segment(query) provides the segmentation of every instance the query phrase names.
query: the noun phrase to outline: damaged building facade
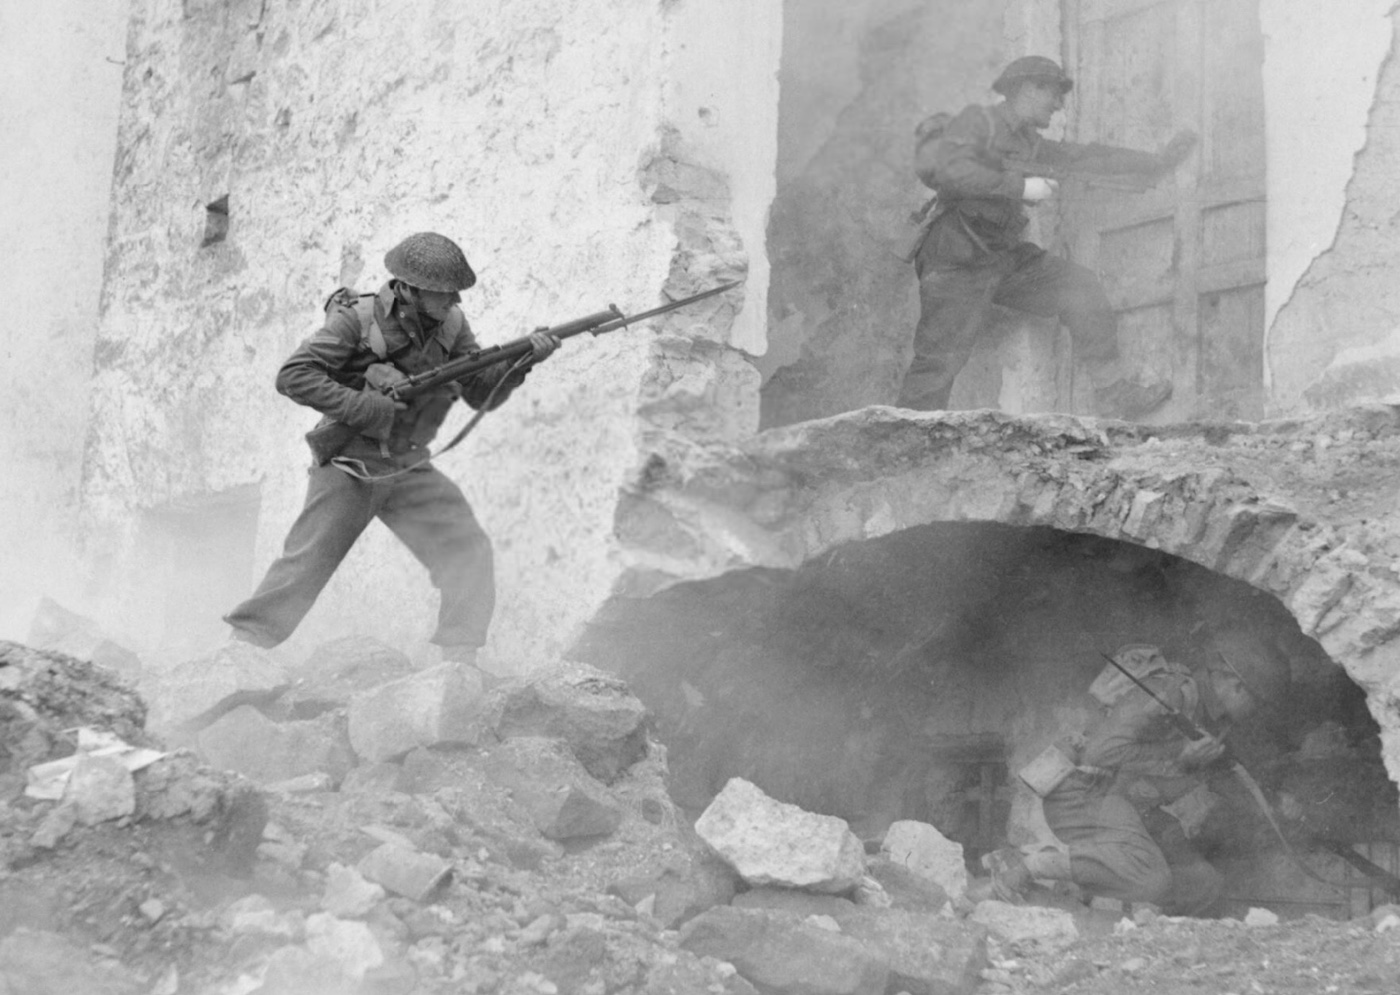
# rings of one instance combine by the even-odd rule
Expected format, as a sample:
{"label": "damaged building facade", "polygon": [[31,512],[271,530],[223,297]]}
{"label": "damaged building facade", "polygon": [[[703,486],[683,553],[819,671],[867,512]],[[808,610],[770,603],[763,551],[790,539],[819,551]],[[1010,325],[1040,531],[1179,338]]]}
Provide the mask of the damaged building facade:
{"label": "damaged building facade", "polygon": [[[525,669],[572,653],[627,674],[675,743],[677,800],[699,806],[732,774],[876,832],[893,817],[925,818],[976,851],[1045,832],[1013,772],[1082,712],[1099,653],[1125,642],[1155,642],[1189,655],[1211,631],[1242,627],[1285,661],[1310,710],[1287,747],[1304,758],[1285,771],[1303,823],[1326,818],[1314,789],[1343,763],[1359,771],[1347,814],[1377,859],[1392,860],[1400,742],[1391,401],[1400,379],[1391,260],[1400,241],[1386,189],[1399,153],[1394,11],[1372,0],[1320,14],[1301,0],[1149,0],[521,2],[478,5],[132,0],[100,311],[93,324],[86,422],[67,439],[17,450],[20,466],[44,466],[52,506],[67,512],[90,612],[153,660],[178,660],[220,636],[218,617],[251,589],[301,505],[309,414],[273,394],[272,377],[338,285],[370,290],[383,280],[382,252],[409,231],[438,230],[460,240],[481,279],[463,308],[488,345],[613,304],[632,312],[742,276],[742,288],[644,329],[570,343],[440,466],[461,485],[495,542],[499,597],[488,657],[504,669]],[[1182,126],[1201,134],[1200,150],[1173,176],[1141,195],[1067,184],[1059,210],[1036,217],[1037,237],[1104,273],[1126,354],[1174,380],[1174,396],[1146,428],[1110,428],[1064,416],[1094,416],[1062,331],[1006,314],[954,386],[953,407],[1001,411],[940,416],[888,410],[908,354],[918,289],[895,245],[925,195],[911,169],[913,126],[926,114],[992,98],[987,86],[1007,60],[1029,51],[1057,55],[1078,82],[1062,123],[1066,138],[1156,149]],[[345,631],[372,634],[425,660],[435,597],[419,567],[385,530],[369,532],[290,645],[293,655]],[[1237,880],[1257,897],[1283,878],[1247,867]],[[42,398],[15,415],[17,425],[44,418]],[[1322,908],[1361,900],[1308,894]]]}

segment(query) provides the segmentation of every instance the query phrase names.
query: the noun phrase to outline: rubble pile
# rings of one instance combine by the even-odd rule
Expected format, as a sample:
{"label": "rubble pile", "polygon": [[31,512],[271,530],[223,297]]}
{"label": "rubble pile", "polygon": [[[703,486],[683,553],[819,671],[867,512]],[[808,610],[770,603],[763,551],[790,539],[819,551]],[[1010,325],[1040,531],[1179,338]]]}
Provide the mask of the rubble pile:
{"label": "rubble pile", "polygon": [[[1200,950],[1210,967],[1192,978],[1249,978],[1226,967],[1243,944],[1266,960],[1275,936],[1350,955],[1354,974],[1381,977],[1393,959],[1396,915],[1355,923],[1192,923],[1094,910],[1051,892],[1043,908],[981,901],[958,847],[925,822],[897,821],[879,841],[859,840],[842,819],[796,807],[734,777],[691,826],[666,794],[666,750],[651,737],[644,707],[619,680],[584,664],[565,664],[533,678],[501,680],[454,666],[412,671],[391,648],[359,637],[323,646],[310,665],[288,675],[232,645],[197,670],[226,694],[190,686],[151,707],[182,746],[144,730],[141,699],[102,669],[60,654],[0,643],[6,793],[0,819],[0,992],[30,995],[562,995],[749,995],[964,995],[1040,991],[1122,991],[1124,983],[1181,976],[1181,949]],[[292,744],[322,744],[314,771]],[[403,702],[422,709],[408,727]]]}

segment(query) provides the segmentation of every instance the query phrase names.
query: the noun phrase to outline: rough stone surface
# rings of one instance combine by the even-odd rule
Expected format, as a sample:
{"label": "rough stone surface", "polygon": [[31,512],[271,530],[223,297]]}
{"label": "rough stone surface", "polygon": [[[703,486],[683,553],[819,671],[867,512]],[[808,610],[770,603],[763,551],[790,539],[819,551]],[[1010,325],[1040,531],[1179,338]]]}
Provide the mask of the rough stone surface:
{"label": "rough stone surface", "polygon": [[1062,909],[1010,904],[993,900],[978,902],[970,917],[973,921],[984,925],[1000,939],[1007,943],[1038,944],[1048,949],[1062,949],[1074,942],[1079,934],[1073,916]]}
{"label": "rough stone surface", "polygon": [[355,753],[362,761],[375,763],[398,758],[416,748],[444,744],[476,744],[484,729],[483,704],[484,685],[480,674],[474,669],[451,663],[445,663],[353,695],[347,711],[349,739]]}
{"label": "rough stone surface", "polygon": [[111,732],[132,745],[149,745],[151,740],[145,733],[146,705],[132,688],[107,669],[59,652],[37,650],[0,639],[0,723],[4,723],[6,744],[27,744],[11,753],[4,772],[17,768],[17,763],[36,763],[48,758],[49,740],[67,739],[63,732],[83,725]]}
{"label": "rough stone surface", "polygon": [[932,825],[911,820],[900,820],[892,823],[881,844],[881,849],[895,863],[902,865],[938,885],[950,898],[957,899],[966,893],[968,880],[962,845],[949,840]]}
{"label": "rough stone surface", "polygon": [[864,875],[864,847],[843,819],[815,814],[768,797],[761,789],[741,778],[733,778],[694,824],[696,833],[751,885],[774,885],[834,893],[851,889]]}
{"label": "rough stone surface", "polygon": [[592,776],[609,785],[646,753],[645,706],[615,677],[584,664],[570,664],[553,671],[531,676],[528,680],[513,682],[500,690],[499,717],[494,719],[493,730],[503,739],[518,736],[542,736],[563,739]]}
{"label": "rough stone surface", "polygon": [[135,791],[133,775],[119,759],[91,755],[81,757],[74,767],[64,790],[63,803],[72,806],[78,822],[88,826],[130,815],[135,811]]}
{"label": "rough stone surface", "polygon": [[100,963],[84,949],[65,937],[54,933],[21,927],[0,941],[0,995],[132,995],[149,989],[120,964]]}
{"label": "rough stone surface", "polygon": [[838,920],[844,933],[862,942],[889,966],[891,987],[916,995],[970,995],[981,982],[980,972],[987,966],[986,931],[968,923],[938,916],[889,909],[885,910],[855,909]]}
{"label": "rough stone surface", "polygon": [[552,840],[565,840],[607,835],[617,829],[623,818],[622,811],[603,785],[593,779],[562,743],[544,738],[522,737],[504,742],[489,751],[483,761],[486,774],[496,784],[509,790],[515,802],[522,807],[541,834]]}
{"label": "rough stone surface", "polygon": [[295,679],[281,699],[297,718],[311,718],[324,712],[346,706],[354,694],[409,675],[416,669],[407,655],[369,636],[346,636],[321,645],[294,671]]}
{"label": "rough stone surface", "polygon": [[183,663],[146,682],[142,690],[150,704],[149,726],[157,734],[183,741],[225,713],[244,704],[264,704],[277,698],[289,685],[289,677],[281,664],[265,651],[246,643],[231,641],[210,655]]}
{"label": "rough stone surface", "polygon": [[889,976],[888,968],[858,940],[809,923],[794,915],[764,910],[717,907],[699,915],[680,930],[680,944],[683,949],[733,963],[741,975],[763,992],[784,995],[883,995]]}
{"label": "rough stone surface", "polygon": [[211,765],[238,772],[257,782],[269,784],[320,772],[327,775],[333,783],[339,783],[355,762],[342,725],[329,718],[274,722],[254,707],[245,705],[228,712],[198,733],[196,740],[200,755]]}

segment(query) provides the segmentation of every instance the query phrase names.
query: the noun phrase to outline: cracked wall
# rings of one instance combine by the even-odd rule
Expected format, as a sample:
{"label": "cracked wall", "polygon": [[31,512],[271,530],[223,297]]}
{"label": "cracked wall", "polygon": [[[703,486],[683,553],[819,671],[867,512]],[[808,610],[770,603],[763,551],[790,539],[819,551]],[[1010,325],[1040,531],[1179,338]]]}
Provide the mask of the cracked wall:
{"label": "cracked wall", "polygon": [[1273,413],[1343,406],[1348,403],[1385,398],[1400,389],[1400,311],[1391,273],[1400,242],[1392,196],[1394,165],[1400,155],[1396,135],[1400,120],[1396,94],[1400,92],[1394,55],[1394,6],[1384,0],[1320,7],[1297,0],[1263,0],[1259,8],[1266,39],[1265,79],[1268,162],[1268,255],[1266,373]]}
{"label": "cracked wall", "polygon": [[[773,162],[742,136],[774,127],[773,65],[735,59],[777,50],[777,14],[741,4],[697,27],[703,12],[657,0],[454,4],[420,0],[385,11],[371,3],[260,4],[134,0],[113,213],[82,495],[84,546],[101,599],[94,613],[153,658],[180,653],[221,633],[213,596],[179,626],[160,618],[174,583],[247,589],[274,555],[302,502],[307,455],[301,438],[316,416],[274,395],[272,377],[293,346],[316,328],[324,297],[340,283],[371,290],[383,280],[382,253],[410,231],[439,230],[460,241],[480,278],[463,308],[485,345],[615,304],[629,312],[747,273],[752,252],[743,234],[763,224],[756,207]],[[487,659],[522,668],[555,651],[609,589],[616,572],[610,526],[620,484],[635,462],[637,437],[650,420],[700,439],[748,433],[757,420],[750,372],[734,339],[760,335],[738,321],[748,287],[658,324],[570,342],[440,467],[461,484],[495,544],[499,602]],[[383,528],[370,527],[291,643],[292,652],[341,632],[370,632],[423,657],[437,601],[422,570]],[[226,532],[181,545],[165,533],[183,510],[225,505],[240,502]],[[209,204],[226,203],[227,236],[206,245]],[[153,563],[172,546],[206,573]]]}

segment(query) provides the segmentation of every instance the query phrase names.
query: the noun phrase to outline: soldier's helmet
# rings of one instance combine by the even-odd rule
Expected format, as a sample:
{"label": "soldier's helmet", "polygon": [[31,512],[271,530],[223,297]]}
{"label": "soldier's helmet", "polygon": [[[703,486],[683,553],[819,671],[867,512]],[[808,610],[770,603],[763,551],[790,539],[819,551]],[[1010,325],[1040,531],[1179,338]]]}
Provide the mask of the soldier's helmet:
{"label": "soldier's helmet", "polygon": [[1013,92],[1017,86],[1025,82],[1036,82],[1059,85],[1062,93],[1066,93],[1073,88],[1073,82],[1056,61],[1042,56],[1025,56],[1011,62],[992,84],[992,90],[1005,96]]}
{"label": "soldier's helmet", "polygon": [[456,292],[468,289],[476,283],[476,277],[460,247],[453,241],[440,234],[432,232],[421,232],[410,235],[389,251],[385,257],[385,265],[390,274],[408,285],[424,290],[439,292]]}
{"label": "soldier's helmet", "polygon": [[1267,645],[1257,637],[1243,630],[1228,630],[1213,634],[1205,662],[1205,670],[1235,677],[1260,705],[1277,702],[1287,694],[1291,681],[1287,659],[1277,658]]}

